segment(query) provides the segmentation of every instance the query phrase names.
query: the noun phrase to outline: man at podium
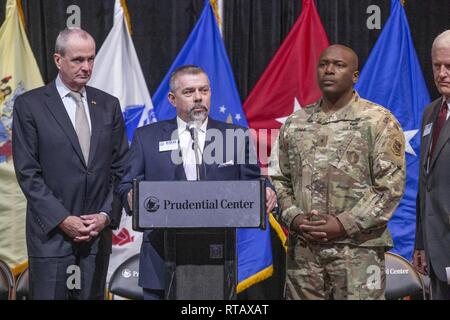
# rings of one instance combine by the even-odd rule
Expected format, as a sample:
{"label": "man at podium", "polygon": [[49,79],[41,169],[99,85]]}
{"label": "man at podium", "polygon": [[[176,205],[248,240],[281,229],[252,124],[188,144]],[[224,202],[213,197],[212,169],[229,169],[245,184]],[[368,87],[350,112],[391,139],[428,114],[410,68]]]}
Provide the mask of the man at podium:
{"label": "man at podium", "polygon": [[[211,96],[210,80],[204,70],[197,66],[191,65],[187,65],[177,68],[171,75],[168,98],[170,102],[176,109],[176,118],[152,124],[136,129],[125,166],[123,179],[117,188],[126,210],[130,211],[132,195],[132,182],[134,178],[143,181],[211,180],[248,180],[259,179],[261,175],[259,166],[256,161],[256,154],[245,128],[235,125],[217,121],[208,116],[210,108]],[[164,230],[156,229],[144,232],[140,255],[139,284],[143,289],[144,299],[153,300],[163,299],[166,295],[166,264],[164,260]],[[221,133],[223,152],[207,152],[211,143],[209,132]],[[266,205],[268,213],[276,205],[276,197],[274,191],[266,186]],[[235,143],[235,136],[227,134],[230,130],[245,133],[245,139],[239,139],[242,143]],[[229,156],[230,150],[229,146],[233,146],[231,159]]]}

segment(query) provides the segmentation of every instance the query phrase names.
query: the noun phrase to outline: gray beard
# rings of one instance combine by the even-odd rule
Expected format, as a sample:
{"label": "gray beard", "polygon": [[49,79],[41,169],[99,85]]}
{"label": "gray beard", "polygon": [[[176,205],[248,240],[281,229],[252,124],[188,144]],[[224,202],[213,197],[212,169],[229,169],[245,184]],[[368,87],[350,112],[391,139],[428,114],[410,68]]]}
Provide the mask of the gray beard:
{"label": "gray beard", "polygon": [[189,117],[191,121],[195,122],[198,127],[205,121],[208,115],[208,111],[194,112],[191,111],[189,114]]}

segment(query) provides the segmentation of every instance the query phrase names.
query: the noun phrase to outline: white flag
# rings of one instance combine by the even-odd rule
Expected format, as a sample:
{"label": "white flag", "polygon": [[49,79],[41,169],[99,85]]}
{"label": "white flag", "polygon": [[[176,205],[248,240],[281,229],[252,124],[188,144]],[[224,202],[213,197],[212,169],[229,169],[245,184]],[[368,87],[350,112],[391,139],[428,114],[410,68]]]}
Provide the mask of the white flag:
{"label": "white flag", "polygon": [[127,112],[131,109],[141,109],[139,120],[133,128],[127,127],[127,133],[132,128],[132,132],[137,127],[156,121],[150,96],[134,45],[129,32],[120,0],[115,0],[114,21],[112,28],[96,56],[91,79],[88,84],[107,92],[115,96],[119,99],[123,112]]}
{"label": "white flag", "polygon": [[[92,76],[88,84],[119,98],[127,127],[127,133],[130,141],[136,127],[156,121],[151,100],[134,46],[127,25],[124,15],[124,10],[119,0],[115,0],[114,23],[112,28],[96,56]],[[113,244],[107,279],[108,282],[115,269],[128,258],[139,252],[143,233],[132,231],[132,219],[123,212],[120,228],[113,233]]]}

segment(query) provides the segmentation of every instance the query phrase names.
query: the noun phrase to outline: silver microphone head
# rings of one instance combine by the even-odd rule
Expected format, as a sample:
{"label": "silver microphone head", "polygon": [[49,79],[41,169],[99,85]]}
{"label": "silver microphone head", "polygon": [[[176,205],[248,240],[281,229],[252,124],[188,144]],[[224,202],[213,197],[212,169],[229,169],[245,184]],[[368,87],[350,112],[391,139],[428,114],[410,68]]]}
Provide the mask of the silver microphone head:
{"label": "silver microphone head", "polygon": [[194,121],[189,121],[187,125],[189,130],[195,129],[196,127],[196,125]]}
{"label": "silver microphone head", "polygon": [[192,140],[193,141],[195,141],[196,135],[196,126],[194,121],[190,121],[189,123],[188,121],[187,127],[190,133]]}

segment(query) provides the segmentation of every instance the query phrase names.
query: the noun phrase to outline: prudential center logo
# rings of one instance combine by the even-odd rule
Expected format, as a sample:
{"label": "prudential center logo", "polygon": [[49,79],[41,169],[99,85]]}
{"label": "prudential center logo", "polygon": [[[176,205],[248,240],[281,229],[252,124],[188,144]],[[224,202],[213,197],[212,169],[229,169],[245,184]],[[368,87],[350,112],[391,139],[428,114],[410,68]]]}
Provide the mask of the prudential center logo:
{"label": "prudential center logo", "polygon": [[159,208],[160,207],[159,200],[159,199],[153,196],[149,196],[144,202],[144,206],[146,210],[150,213],[156,212]]}

